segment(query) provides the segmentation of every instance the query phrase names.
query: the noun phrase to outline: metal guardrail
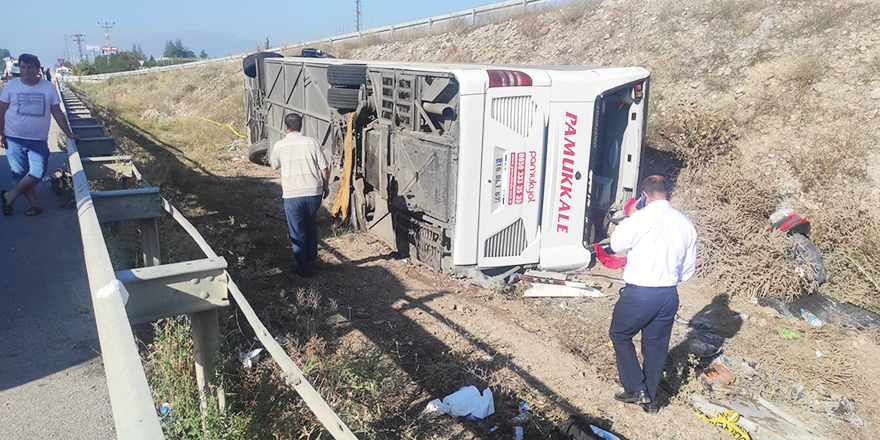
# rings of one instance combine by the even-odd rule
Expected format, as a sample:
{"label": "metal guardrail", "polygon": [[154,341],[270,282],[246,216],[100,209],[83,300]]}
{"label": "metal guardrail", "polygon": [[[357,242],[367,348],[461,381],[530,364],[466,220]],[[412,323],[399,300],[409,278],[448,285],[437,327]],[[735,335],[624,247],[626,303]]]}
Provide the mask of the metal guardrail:
{"label": "metal guardrail", "polygon": [[[328,37],[267,49],[268,52],[280,52],[291,49],[308,47],[324,43],[333,43],[355,39],[370,35],[393,34],[400,31],[409,30],[424,26],[431,28],[437,24],[445,24],[457,19],[469,19],[471,23],[476,23],[478,16],[482,14],[555,2],[560,0],[509,0],[483,6],[411,21]],[[114,77],[134,76],[157,72],[171,71],[197,67],[219,62],[240,60],[248,55],[257,52],[246,52],[241,54],[168,66],[155,67],[139,70],[82,76],[66,76],[67,81],[102,81]]]}
{"label": "metal guardrail", "polygon": [[111,403],[116,431],[118,438],[133,439],[160,439],[164,438],[156,413],[150,390],[125,308],[126,289],[116,279],[92,199],[88,182],[76,143],[68,137],[66,141],[84,253],[85,263],[91,291],[94,312]]}
{"label": "metal guardrail", "polygon": [[[130,323],[146,322],[182,314],[191,314],[196,373],[203,414],[206,409],[208,392],[216,395],[220,409],[225,410],[225,397],[222,390],[210,389],[214,374],[212,358],[219,346],[218,307],[228,306],[227,293],[231,294],[259,339],[283,372],[284,381],[296,390],[334,439],[357,440],[355,436],[316,390],[259,319],[243,294],[228,274],[225,260],[217,255],[189,221],[144,180],[129,156],[115,155],[117,147],[113,139],[104,135],[102,127],[86,107],[59,81],[65,114],[73,131],[85,137],[78,144],[70,138],[66,140],[87,271],[116,430],[118,438],[154,440],[164,438]],[[145,268],[113,271],[100,223],[137,219],[140,223]],[[167,212],[193,239],[208,258],[181,263],[161,264],[157,220],[162,211]],[[141,185],[139,189],[96,192],[90,190],[89,180],[114,179],[128,177]]]}

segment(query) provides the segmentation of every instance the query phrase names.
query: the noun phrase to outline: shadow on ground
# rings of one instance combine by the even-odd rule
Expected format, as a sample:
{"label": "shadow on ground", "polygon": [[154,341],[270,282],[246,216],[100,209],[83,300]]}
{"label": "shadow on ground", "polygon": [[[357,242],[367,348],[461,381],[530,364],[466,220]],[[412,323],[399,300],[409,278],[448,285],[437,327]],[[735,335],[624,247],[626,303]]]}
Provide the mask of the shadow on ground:
{"label": "shadow on ground", "polygon": [[[694,369],[710,367],[723,352],[723,345],[725,341],[735,336],[742,326],[743,322],[739,313],[731,310],[729,295],[721,294],[714,297],[712,302],[704,307],[691,318],[687,323],[689,330],[685,338],[670,350],[667,360],[666,370],[666,376],[661,383],[661,399],[665,403],[680,394],[682,386],[687,382],[688,374],[693,374]],[[691,364],[690,354],[695,356],[696,364]]]}

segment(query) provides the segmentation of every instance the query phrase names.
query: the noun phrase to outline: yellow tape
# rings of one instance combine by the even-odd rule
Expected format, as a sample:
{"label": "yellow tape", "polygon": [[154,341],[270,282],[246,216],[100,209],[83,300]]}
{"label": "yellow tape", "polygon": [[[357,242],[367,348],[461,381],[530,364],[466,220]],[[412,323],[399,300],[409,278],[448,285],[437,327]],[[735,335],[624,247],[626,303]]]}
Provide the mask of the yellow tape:
{"label": "yellow tape", "polygon": [[224,124],[202,117],[193,115],[195,118],[206,121],[213,124],[224,127],[228,127],[234,134],[240,138],[245,138],[246,136],[240,134],[229,124]]}
{"label": "yellow tape", "polygon": [[751,440],[751,438],[745,429],[735,423],[739,419],[739,415],[736,411],[728,410],[722,413],[718,413],[717,417],[711,419],[704,415],[697,413],[696,415],[706,421],[728,431],[735,440]]}
{"label": "yellow tape", "polygon": [[350,193],[351,177],[353,166],[353,121],[354,113],[350,113],[349,116],[344,148],[344,161],[343,168],[337,191],[331,211],[331,215],[336,216],[337,213],[342,212],[341,220],[343,221],[347,218],[350,201]]}

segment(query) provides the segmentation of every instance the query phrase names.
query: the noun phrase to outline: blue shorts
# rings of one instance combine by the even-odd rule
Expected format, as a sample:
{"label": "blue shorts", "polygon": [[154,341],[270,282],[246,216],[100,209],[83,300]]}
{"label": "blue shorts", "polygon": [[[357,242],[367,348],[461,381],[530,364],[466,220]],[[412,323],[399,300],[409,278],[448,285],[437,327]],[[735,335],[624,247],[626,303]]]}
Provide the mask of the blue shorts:
{"label": "blue shorts", "polygon": [[49,156],[48,140],[33,140],[9,137],[7,135],[6,139],[9,147],[6,154],[11,170],[13,182],[18,183],[26,174],[36,179],[40,180],[46,175]]}

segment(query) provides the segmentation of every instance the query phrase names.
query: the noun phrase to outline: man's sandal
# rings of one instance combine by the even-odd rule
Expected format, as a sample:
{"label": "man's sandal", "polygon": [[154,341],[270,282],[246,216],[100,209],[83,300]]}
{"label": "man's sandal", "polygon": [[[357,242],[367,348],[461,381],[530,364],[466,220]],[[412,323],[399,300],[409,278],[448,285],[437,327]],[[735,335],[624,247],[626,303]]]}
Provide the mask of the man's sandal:
{"label": "man's sandal", "polygon": [[42,213],[44,211],[40,208],[36,207],[32,207],[25,211],[25,216],[31,217],[36,216]]}
{"label": "man's sandal", "polygon": [[0,202],[2,202],[2,211],[3,215],[8,216],[12,215],[13,213],[13,206],[7,202],[5,197],[6,191],[0,191]]}

